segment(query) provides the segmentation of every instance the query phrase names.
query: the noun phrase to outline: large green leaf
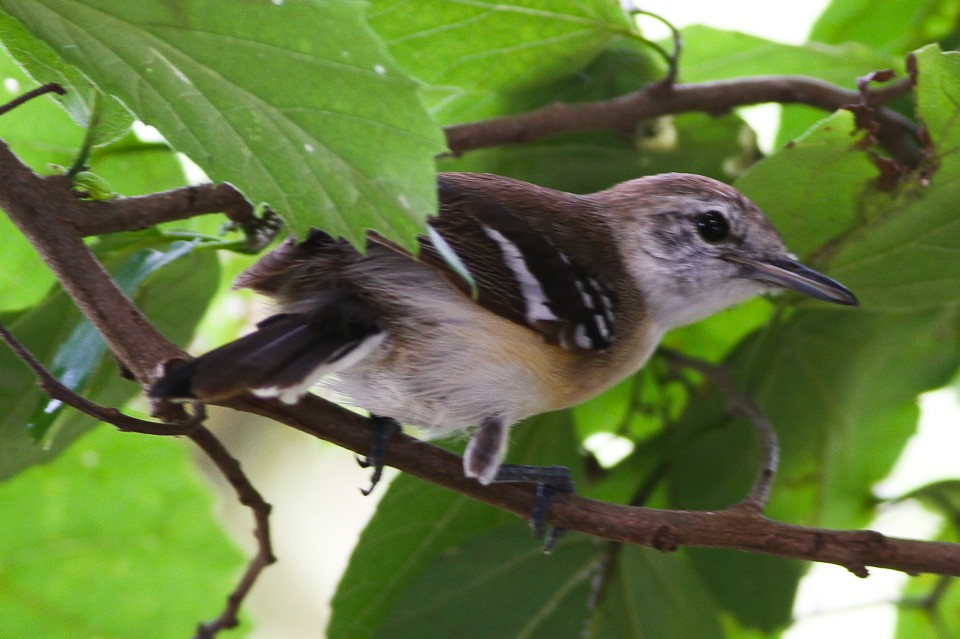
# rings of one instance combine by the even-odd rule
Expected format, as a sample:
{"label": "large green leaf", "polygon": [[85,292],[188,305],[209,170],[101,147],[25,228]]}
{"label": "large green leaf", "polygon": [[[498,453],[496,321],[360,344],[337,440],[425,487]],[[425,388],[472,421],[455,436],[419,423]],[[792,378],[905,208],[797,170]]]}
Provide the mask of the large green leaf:
{"label": "large green leaf", "polygon": [[588,601],[592,581],[603,554],[598,543],[583,535],[571,535],[559,542],[552,555],[544,555],[538,544],[531,542],[528,527],[514,523],[474,537],[437,557],[421,572],[387,614],[376,635],[407,639],[417,639],[428,636],[486,639],[492,637],[577,639],[582,636],[582,627],[588,615]]}
{"label": "large green leaf", "polygon": [[803,258],[856,225],[869,195],[873,194],[873,181],[878,172],[865,151],[857,148],[853,115],[846,111],[840,111],[827,117],[787,146],[754,165],[735,185],[747,195],[767,214],[783,237],[789,249]]}
{"label": "large green leaf", "polygon": [[590,639],[634,639],[639,638],[674,639],[719,639],[726,636],[720,622],[720,608],[681,554],[666,554],[653,549],[625,546],[616,554],[616,564],[603,588],[601,600],[596,610],[587,635]]}
{"label": "large green leaf", "polygon": [[811,31],[810,40],[834,44],[856,41],[893,54],[902,54],[927,43],[941,39],[954,28],[960,15],[960,5],[954,0],[920,0],[909,2],[898,0],[833,0],[817,20]]}
{"label": "large green leaf", "polygon": [[[208,0],[190,0],[173,4],[157,0],[127,3],[99,0],[80,3],[63,0],[0,0],[0,7],[111,95],[119,98],[141,119],[156,126],[174,147],[190,156],[211,178],[236,183],[253,202],[268,201],[300,235],[315,225],[359,243],[369,227],[409,245],[436,204],[433,155],[443,150],[442,134],[419,103],[415,84],[398,71],[387,52],[362,21],[362,2],[338,0],[225,3]],[[377,144],[359,143],[375,136]]]}
{"label": "large green leaf", "polygon": [[241,565],[241,556],[210,515],[213,505],[208,491],[199,484],[186,450],[176,441],[120,433],[104,427],[86,437],[53,465],[33,468],[0,486],[0,557],[0,638],[11,639],[26,637],[101,637],[139,639],[190,636],[197,623],[214,617],[233,585]]}
{"label": "large green leaf", "polygon": [[553,81],[578,71],[617,36],[635,34],[635,28],[616,2],[567,0],[511,0],[507,2],[488,0],[373,0],[370,15],[371,25],[384,39],[393,55],[414,77],[435,88],[427,94],[429,105],[441,121],[448,122],[461,108],[475,108],[475,103],[495,100],[498,94]]}
{"label": "large green leaf", "polygon": [[[410,588],[421,588],[417,583],[423,571],[445,552],[493,529],[517,521],[514,516],[407,476],[399,476],[378,505],[376,513],[363,532],[334,598],[328,636],[332,639],[342,638],[357,639],[376,636],[388,613]],[[510,462],[543,465],[567,465],[574,473],[575,480],[582,483],[572,425],[567,413],[554,413],[530,419],[518,426],[512,439],[509,457]],[[527,534],[527,542],[532,549],[539,549],[539,543]],[[488,557],[482,564],[487,569],[498,559]]]}

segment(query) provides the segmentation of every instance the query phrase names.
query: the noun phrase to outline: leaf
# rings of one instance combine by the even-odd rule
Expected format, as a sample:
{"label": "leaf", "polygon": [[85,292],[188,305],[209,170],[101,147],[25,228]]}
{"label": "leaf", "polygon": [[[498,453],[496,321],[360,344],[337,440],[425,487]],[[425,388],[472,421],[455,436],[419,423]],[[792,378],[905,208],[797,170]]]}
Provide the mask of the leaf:
{"label": "leaf", "polygon": [[[70,372],[87,382],[78,384],[81,394],[106,405],[119,406],[140,391],[137,385],[120,377],[115,363],[103,357],[98,338],[92,350],[87,339],[64,345],[75,331],[85,332],[78,311],[59,286],[39,305],[7,322],[7,326],[41,361],[49,364],[59,351]],[[37,387],[33,374],[5,347],[0,352],[0,407],[0,479],[5,479],[34,464],[48,462],[98,422],[71,409],[64,410],[50,429],[57,435],[38,446],[28,424],[46,425],[47,421],[40,418],[48,406],[60,411]],[[187,341],[216,288],[218,266],[214,254],[197,250],[138,283],[134,300],[162,332],[175,342],[183,343]],[[108,267],[119,268],[131,256],[129,252],[107,263]],[[155,251],[153,266],[159,266],[163,260],[163,253]],[[189,277],[192,285],[184,288],[183,281]],[[148,256],[138,255],[138,261]]]}
{"label": "leaf", "polygon": [[954,51],[942,52],[936,44],[922,48],[915,53],[917,65],[917,81],[916,86],[917,114],[925,126],[933,143],[938,156],[947,160],[955,160],[956,153],[960,147],[960,88],[957,83],[960,82],[960,53]]}
{"label": "leaf", "polygon": [[[69,389],[76,391],[84,386],[99,365],[106,352],[106,343],[90,322],[84,319],[78,322],[69,335],[58,347],[47,370]],[[114,274],[114,281],[127,296],[132,297],[146,278],[159,269],[188,254],[197,246],[193,242],[173,242],[164,251],[150,249],[136,252],[123,262]],[[65,407],[59,400],[47,402],[40,410],[35,412],[27,427],[32,437],[39,442],[47,438],[50,427]]]}
{"label": "leaf", "polygon": [[588,612],[587,603],[592,579],[602,556],[601,548],[589,537],[572,535],[561,540],[551,555],[544,555],[539,545],[531,540],[528,527],[514,523],[471,538],[436,557],[408,587],[386,616],[375,635],[402,638],[420,638],[426,636],[469,638],[508,637],[548,637],[578,639]]}
{"label": "leaf", "polygon": [[[780,440],[781,462],[767,516],[793,523],[832,528],[863,527],[872,515],[872,485],[888,474],[917,422],[916,394],[948,382],[960,361],[960,319],[956,309],[903,315],[806,309],[796,313],[791,319],[759,332],[730,358],[739,386],[754,397],[776,428]],[[731,422],[723,415],[724,405],[716,392],[692,404],[679,428],[689,433],[700,433],[699,439],[675,463],[669,480],[673,508],[710,509],[726,507],[743,499],[757,470],[758,450],[754,430],[741,421]],[[731,554],[726,561],[702,560],[700,552],[689,555],[723,606],[745,623],[771,629],[788,623],[793,589],[800,572],[783,569],[782,560]],[[776,588],[771,584],[751,600],[734,574],[781,575],[784,580]],[[755,564],[759,562],[770,567],[765,571]]]}
{"label": "leaf", "polygon": [[720,622],[720,610],[681,554],[667,554],[652,549],[633,546],[622,546],[616,556],[616,565],[604,587],[601,602],[595,611],[587,636],[591,639],[629,639],[643,637],[662,639],[676,638],[719,639],[726,636]]}
{"label": "leaf", "polygon": [[94,129],[90,139],[92,145],[96,146],[108,143],[122,136],[131,126],[133,117],[122,104],[104,94],[73,66],[65,63],[51,47],[31,34],[18,22],[0,12],[0,47],[16,60],[25,72],[39,84],[53,82],[60,84],[67,92],[63,95],[53,94],[52,98],[59,103],[75,123],[81,127]]}
{"label": "leaf", "polygon": [[856,41],[893,54],[904,54],[920,46],[940,39],[950,33],[960,16],[960,5],[952,0],[922,0],[915,2],[903,2],[899,0],[833,0],[813,25],[809,40],[835,44]]}
{"label": "leaf", "polygon": [[[438,165],[443,170],[490,172],[513,177],[552,188],[578,193],[593,192],[641,175],[675,171],[693,172],[727,180],[739,173],[759,156],[752,130],[737,116],[716,117],[692,113],[642,122],[633,137],[612,132],[590,132],[562,135],[527,143],[476,150],[457,158],[443,158]],[[662,76],[662,71],[652,63],[648,49],[632,41],[617,41],[602,51],[583,69],[528,89],[497,93],[497,99],[483,105],[472,100],[454,115],[451,104],[444,111],[456,121],[527,111],[557,102],[572,103],[613,98],[639,89],[645,84]]]}
{"label": "leaf", "polygon": [[[333,600],[327,637],[356,639],[377,636],[375,630],[383,624],[386,615],[417,579],[423,570],[446,551],[515,519],[512,515],[402,474],[393,482],[361,536]],[[516,428],[509,452],[509,462],[546,465],[567,465],[573,471],[575,481],[582,481],[576,443],[567,413],[552,413],[527,420]],[[539,551],[539,543],[528,535],[527,540],[531,547]]]}
{"label": "leaf", "polygon": [[858,214],[864,207],[866,195],[870,192],[878,172],[866,152],[857,148],[853,115],[846,111],[839,111],[827,117],[794,141],[755,164],[735,185],[753,200],[767,215],[781,234],[790,250],[803,258],[859,223]]}
{"label": "leaf", "polygon": [[234,583],[243,558],[209,515],[214,505],[207,490],[200,485],[186,450],[174,440],[119,433],[102,427],[49,466],[35,467],[0,486],[0,512],[5,523],[0,529],[0,612],[2,637],[135,637],[143,639],[191,635],[197,622],[214,617]]}
{"label": "leaf", "polygon": [[960,250],[960,222],[955,213],[955,204],[960,194],[960,166],[956,152],[960,147],[960,128],[956,125],[960,112],[960,94],[955,87],[960,80],[960,54],[953,52],[942,54],[934,45],[918,52],[917,112],[928,128],[933,145],[934,161],[940,165],[926,181],[908,182],[894,198],[872,211],[870,217],[856,233],[834,248],[831,272],[859,295],[864,307],[898,311],[940,308],[960,302],[960,267],[955,257]]}
{"label": "leaf", "polygon": [[[223,3],[212,0],[189,0],[172,5],[161,0],[121,3],[93,0],[82,4],[63,0],[0,0],[0,7],[108,93],[121,99],[140,119],[157,127],[173,146],[193,159],[213,180],[237,183],[252,202],[268,201],[301,237],[313,225],[359,244],[370,227],[409,247],[436,206],[433,155],[445,149],[440,130],[421,107],[414,82],[404,77],[362,20],[362,2],[289,0],[281,3]],[[358,143],[375,137],[377,144]]]}
{"label": "leaf", "polygon": [[614,2],[583,2],[579,0],[512,0],[505,2],[489,0],[373,0],[370,14],[371,26],[385,41],[391,53],[406,70],[425,84],[442,88],[427,93],[427,102],[439,120],[450,123],[450,114],[460,109],[462,103],[476,102],[479,94],[501,93],[550,82],[578,71],[612,40],[623,35],[635,35],[635,29],[623,10]]}

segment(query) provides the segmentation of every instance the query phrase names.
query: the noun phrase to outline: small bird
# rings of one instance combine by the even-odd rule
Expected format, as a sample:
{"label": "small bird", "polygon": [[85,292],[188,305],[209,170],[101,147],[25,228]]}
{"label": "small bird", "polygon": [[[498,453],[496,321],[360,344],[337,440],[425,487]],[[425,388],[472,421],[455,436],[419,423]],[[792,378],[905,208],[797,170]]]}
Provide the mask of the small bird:
{"label": "small bird", "polygon": [[760,210],[737,190],[713,179],[689,174],[662,174],[631,180],[594,194],[574,195],[491,174],[441,173],[438,178],[440,214],[430,219],[416,256],[372,232],[365,252],[315,229],[301,242],[288,240],[240,275],[236,283],[275,299],[280,312],[259,323],[255,331],[166,374],[149,392],[156,398],[209,401],[248,392],[294,404],[317,383],[376,415],[423,427],[431,437],[467,430],[472,434],[463,461],[465,475],[486,484],[496,481],[541,480],[544,475],[509,472],[503,462],[510,426],[528,416],[572,406],[602,392],[644,365],[665,332],[778,287],[836,304],[857,305],[855,296],[839,283],[799,263],[785,248],[780,236]]}

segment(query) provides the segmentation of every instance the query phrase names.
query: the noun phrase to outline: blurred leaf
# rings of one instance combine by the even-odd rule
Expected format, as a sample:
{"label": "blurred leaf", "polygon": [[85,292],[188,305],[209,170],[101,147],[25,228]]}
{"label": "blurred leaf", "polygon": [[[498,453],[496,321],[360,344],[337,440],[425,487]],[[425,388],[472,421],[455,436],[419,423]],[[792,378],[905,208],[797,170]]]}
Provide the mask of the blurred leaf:
{"label": "blurred leaf", "polygon": [[[106,343],[90,322],[84,319],[79,321],[54,354],[48,370],[69,389],[76,391],[84,386],[99,365],[106,352]],[[197,246],[193,242],[174,242],[163,250],[150,249],[136,252],[123,262],[114,273],[114,281],[127,296],[132,297],[146,278],[159,269],[188,254]],[[39,442],[46,438],[51,425],[65,407],[59,400],[47,402],[40,410],[35,412],[27,427],[32,437]],[[69,412],[75,409],[67,408]]]}
{"label": "blurred leaf", "polygon": [[681,554],[667,554],[656,550],[627,545],[620,548],[616,558],[616,564],[603,590],[601,602],[595,611],[587,636],[591,639],[632,639],[642,637],[661,639],[719,639],[726,636],[720,623],[720,611],[709,593]]}
{"label": "blurred leaf", "polygon": [[[815,77],[855,91],[857,78],[873,71],[890,68],[903,71],[903,59],[886,54],[859,43],[853,42],[840,45],[826,45],[819,43],[792,45],[775,42],[749,35],[699,26],[692,26],[682,30],[685,45],[680,68],[681,79],[685,82],[697,82],[760,75],[784,75],[795,74]],[[776,144],[779,146],[800,135],[826,114],[816,109],[797,106],[784,108]]]}
{"label": "blurred leaf", "polygon": [[[370,227],[410,247],[436,202],[433,156],[444,148],[441,132],[422,109],[414,83],[404,77],[362,20],[363,2],[288,0],[282,3],[222,3],[211,0],[190,0],[172,5],[161,0],[121,3],[93,0],[82,4],[59,0],[0,0],[0,7],[108,92],[118,97],[144,121],[157,127],[172,145],[192,158],[212,179],[241,185],[249,200],[269,202],[300,236],[314,225],[359,244]],[[378,144],[356,143],[375,134]]]}
{"label": "blurred leaf", "polygon": [[[68,345],[70,334],[84,335],[83,323],[74,305],[58,286],[40,305],[7,321],[8,327],[41,361],[50,364],[58,352],[69,370],[88,382],[78,385],[82,395],[111,406],[118,406],[140,391],[136,384],[121,378],[113,361],[104,357],[99,338],[92,339],[89,334]],[[42,447],[37,445],[29,424],[47,424],[42,417],[47,406],[58,410],[37,387],[33,374],[7,348],[0,350],[0,413],[0,479],[7,478],[34,464],[48,462],[97,422],[71,409],[64,409],[50,429],[56,436],[45,441]],[[134,300],[164,335],[178,343],[186,343],[215,289],[218,267],[215,255],[206,251],[196,251],[177,260],[144,280],[135,293]],[[106,262],[114,270],[133,267],[129,251]],[[143,266],[143,259],[155,266],[167,257],[162,251],[153,251],[147,255],[137,254],[134,259]],[[186,279],[192,285],[183,286]]]}
{"label": "blurred leaf", "polygon": [[551,555],[544,555],[539,545],[531,540],[528,527],[514,523],[473,537],[438,556],[417,576],[387,614],[375,636],[417,639],[427,636],[487,639],[491,637],[542,637],[578,639],[589,612],[587,604],[593,578],[602,555],[601,547],[589,537],[574,534],[561,540]]}
{"label": "blurred leaf", "polygon": [[735,116],[716,118],[700,114],[686,114],[673,118],[665,118],[649,123],[646,137],[641,133],[634,141],[608,132],[569,134],[535,142],[473,151],[457,159],[443,159],[439,165],[442,170],[489,172],[506,175],[548,187],[578,193],[594,192],[624,181],[645,175],[676,171],[698,173],[729,181],[754,159],[756,151],[751,131],[741,119]]}
{"label": "blurred leaf", "polygon": [[937,155],[945,161],[951,160],[960,146],[960,124],[958,120],[960,113],[960,53],[954,51],[942,52],[937,45],[930,45],[916,52],[915,56],[917,64],[917,82],[915,90],[917,103],[917,114],[927,129]]}
{"label": "blurred leaf", "polygon": [[616,2],[584,2],[577,0],[512,0],[505,2],[486,0],[451,2],[444,0],[373,0],[370,14],[370,25],[385,41],[391,53],[410,74],[436,89],[426,94],[427,103],[440,121],[451,122],[450,115],[464,107],[474,108],[470,103],[484,102],[499,93],[551,82],[581,70],[600,50],[617,37],[635,34],[636,29]]}
{"label": "blurred leaf", "polygon": [[[954,578],[925,574],[909,580],[902,594],[905,601],[898,606],[898,610],[895,639],[947,639],[960,636],[960,583]],[[926,600],[938,589],[942,589],[935,601]]]}
{"label": "blurred leaf", "polygon": [[833,0],[811,28],[810,40],[834,44],[856,41],[893,54],[904,54],[924,44],[941,39],[953,29],[960,17],[960,4],[953,0],[921,0],[913,2],[904,2],[900,0]]}
{"label": "blurred leaf", "polygon": [[93,146],[105,144],[122,136],[131,126],[133,118],[127,109],[115,99],[107,96],[76,68],[66,63],[51,46],[36,37],[10,16],[0,12],[0,45],[21,67],[27,74],[39,84],[55,82],[61,85],[67,92],[63,95],[52,94],[52,98],[58,102],[78,126],[93,129],[91,140]]}
{"label": "blurred leaf", "polygon": [[178,442],[116,432],[104,427],[91,434],[50,466],[35,467],[0,486],[0,515],[5,523],[0,529],[0,619],[0,638],[13,639],[24,637],[124,637],[141,639],[189,636],[198,622],[214,617],[233,585],[243,558],[210,515],[214,506],[207,490],[200,485],[185,450]]}
{"label": "blurred leaf", "polygon": [[[867,524],[872,512],[871,486],[888,474],[915,426],[917,417],[916,394],[946,383],[960,362],[960,318],[955,310],[900,315],[808,309],[752,338],[730,358],[740,387],[750,392],[775,426],[780,439],[781,463],[767,515],[793,523],[834,528],[856,528]],[[711,397],[692,402],[682,429],[703,435],[674,465],[669,479],[673,507],[714,510],[736,503],[745,496],[757,469],[758,449],[753,429],[741,421],[732,422],[723,415],[723,403],[715,391]],[[689,555],[720,602],[744,623],[771,629],[788,623],[793,589],[801,572],[787,568],[781,559],[730,553],[724,562],[702,551]],[[733,575],[757,573],[773,576],[775,582],[748,598]]]}
{"label": "blurred leaf", "polygon": [[[378,636],[376,629],[382,627],[387,614],[427,567],[448,550],[493,529],[517,521],[514,516],[402,474],[393,482],[361,536],[333,600],[328,637],[356,639]],[[567,413],[551,413],[529,419],[516,427],[508,454],[510,463],[546,465],[568,465],[578,483],[583,481],[572,425]],[[539,551],[540,545],[527,532],[529,548]]]}

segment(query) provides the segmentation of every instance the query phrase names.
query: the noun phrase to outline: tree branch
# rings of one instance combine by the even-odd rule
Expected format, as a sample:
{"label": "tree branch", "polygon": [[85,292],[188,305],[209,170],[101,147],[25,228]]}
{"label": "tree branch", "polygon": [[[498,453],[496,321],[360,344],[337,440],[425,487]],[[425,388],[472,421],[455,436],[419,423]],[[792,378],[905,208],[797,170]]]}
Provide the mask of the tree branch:
{"label": "tree branch", "polygon": [[[910,91],[913,83],[906,79],[884,87],[863,92],[849,91],[812,77],[784,75],[780,76],[760,76],[702,83],[667,86],[657,83],[623,96],[601,101],[567,104],[555,104],[528,112],[446,127],[447,144],[454,155],[485,147],[526,142],[563,133],[604,130],[613,130],[632,134],[641,120],[686,112],[703,112],[714,115],[726,113],[735,107],[764,103],[805,104],[832,112],[852,104],[878,107]],[[908,119],[888,109],[877,108],[876,119],[878,124],[877,139],[897,160],[908,166],[916,166],[921,158],[917,145],[918,127]]]}
{"label": "tree branch", "polygon": [[[841,531],[786,524],[768,519],[752,510],[734,507],[726,510],[698,512],[654,509],[605,503],[574,495],[560,495],[553,503],[547,521],[554,525],[605,539],[672,551],[682,546],[729,548],[844,566],[859,576],[867,576],[866,566],[884,567],[913,574],[921,572],[960,576],[960,544],[891,538],[873,531]],[[534,487],[514,484],[496,484],[486,487],[463,476],[461,457],[403,434],[393,434],[387,443],[385,457],[387,464],[409,474],[526,518],[536,501]],[[361,454],[369,450],[373,439],[366,419],[311,395],[294,407],[252,397],[236,398],[221,405],[267,417]]]}
{"label": "tree branch", "polygon": [[236,188],[228,183],[218,184],[204,184],[174,189],[142,196],[124,197],[109,200],[79,201],[71,211],[70,220],[77,232],[84,236],[88,236],[143,229],[165,222],[188,219],[197,215],[209,213],[224,213],[230,220],[240,224],[249,224],[257,221],[253,207]]}
{"label": "tree branch", "polygon": [[79,202],[69,188],[69,182],[63,175],[41,178],[15,156],[6,143],[0,140],[0,207],[34,247],[69,295],[104,338],[113,354],[141,383],[151,382],[156,374],[156,364],[184,354],[164,338],[125,295],[84,243],[72,222],[78,215]]}

